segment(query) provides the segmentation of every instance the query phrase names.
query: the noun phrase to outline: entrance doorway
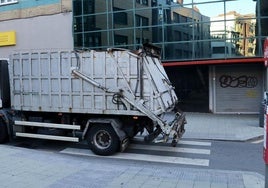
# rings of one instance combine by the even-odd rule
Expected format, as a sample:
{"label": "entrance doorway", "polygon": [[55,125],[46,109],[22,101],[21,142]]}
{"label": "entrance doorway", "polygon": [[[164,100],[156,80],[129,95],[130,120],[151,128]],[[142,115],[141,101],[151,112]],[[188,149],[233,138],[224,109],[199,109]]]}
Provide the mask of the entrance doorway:
{"label": "entrance doorway", "polygon": [[197,66],[184,66],[164,67],[168,75],[170,80],[175,88],[175,91],[180,101],[179,106],[183,111],[190,112],[209,112],[209,65],[199,65]]}

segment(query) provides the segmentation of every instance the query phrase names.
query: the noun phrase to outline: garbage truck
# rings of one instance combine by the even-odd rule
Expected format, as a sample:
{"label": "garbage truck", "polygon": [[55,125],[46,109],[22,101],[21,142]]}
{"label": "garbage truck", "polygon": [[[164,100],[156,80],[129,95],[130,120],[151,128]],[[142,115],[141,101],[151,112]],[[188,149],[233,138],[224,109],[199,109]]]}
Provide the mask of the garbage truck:
{"label": "garbage truck", "polygon": [[96,155],[110,155],[125,150],[132,138],[141,132],[145,142],[164,142],[171,141],[171,145],[175,146],[185,131],[184,126],[186,122],[185,113],[178,108],[178,99],[171,83],[161,63],[160,57],[161,49],[148,43],[137,50],[110,48],[106,50],[84,50],[60,51],[56,50],[38,51],[21,51],[12,53],[9,58],[0,60],[0,144],[21,137],[72,142],[79,142],[84,141]]}

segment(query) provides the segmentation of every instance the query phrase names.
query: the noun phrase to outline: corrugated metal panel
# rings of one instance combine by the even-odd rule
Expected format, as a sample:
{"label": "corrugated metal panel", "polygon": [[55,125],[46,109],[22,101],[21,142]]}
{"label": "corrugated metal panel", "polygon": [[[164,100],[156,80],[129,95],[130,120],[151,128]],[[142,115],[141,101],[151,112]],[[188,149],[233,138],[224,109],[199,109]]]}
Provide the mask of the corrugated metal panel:
{"label": "corrugated metal panel", "polygon": [[262,99],[263,87],[263,71],[262,66],[256,65],[230,65],[226,66],[215,66],[215,77],[216,75],[215,82],[215,109],[217,113],[258,113],[260,105]]}
{"label": "corrugated metal panel", "polygon": [[[174,106],[176,102],[177,98],[164,70],[159,60],[147,56],[145,61],[140,61],[140,57],[127,51],[117,50],[111,51],[94,51],[76,52],[60,51],[52,52],[48,51],[40,52],[28,52],[14,53],[11,57],[10,68],[12,100],[12,107],[17,110],[32,111],[66,112],[81,113],[108,114],[144,115],[130,104],[123,103],[118,97],[122,92],[129,93],[138,101],[143,103],[146,108],[157,114],[161,113]],[[73,69],[78,70],[92,80],[110,91],[106,92],[98,87],[72,74]]]}

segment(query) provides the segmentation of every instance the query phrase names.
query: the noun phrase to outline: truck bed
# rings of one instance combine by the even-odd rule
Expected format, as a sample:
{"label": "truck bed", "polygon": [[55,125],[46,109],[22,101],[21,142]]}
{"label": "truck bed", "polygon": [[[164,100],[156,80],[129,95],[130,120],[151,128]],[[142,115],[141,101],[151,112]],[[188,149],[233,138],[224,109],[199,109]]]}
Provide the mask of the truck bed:
{"label": "truck bed", "polygon": [[32,52],[34,51],[14,53],[10,58],[10,66],[11,104],[14,110],[49,112],[76,113],[105,114],[136,115],[144,116],[144,113],[137,109],[133,103],[128,103],[119,97],[125,93],[134,100],[139,102],[148,110],[157,115],[169,111],[173,109],[177,100],[174,90],[170,83],[161,63],[157,57],[141,56],[134,52],[118,49],[109,49],[106,51],[52,51]]}

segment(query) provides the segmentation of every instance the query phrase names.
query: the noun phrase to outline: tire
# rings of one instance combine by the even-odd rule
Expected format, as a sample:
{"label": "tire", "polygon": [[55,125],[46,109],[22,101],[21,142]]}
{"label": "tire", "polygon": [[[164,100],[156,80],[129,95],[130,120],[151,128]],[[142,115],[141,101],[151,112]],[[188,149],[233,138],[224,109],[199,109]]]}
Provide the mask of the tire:
{"label": "tire", "polygon": [[98,155],[102,155],[104,156],[111,155],[118,151],[119,147],[119,139],[112,126],[108,125],[98,124],[99,125],[94,125],[89,131],[87,139],[88,145],[89,143],[90,148],[93,152],[94,153]]}
{"label": "tire", "polygon": [[7,126],[3,119],[1,117],[0,120],[0,144],[3,143],[5,143],[7,141],[8,137]]}

